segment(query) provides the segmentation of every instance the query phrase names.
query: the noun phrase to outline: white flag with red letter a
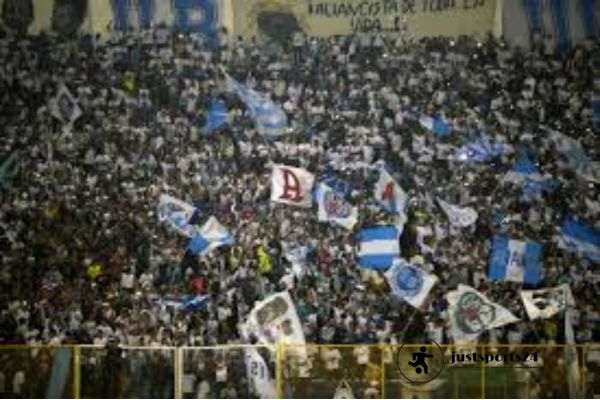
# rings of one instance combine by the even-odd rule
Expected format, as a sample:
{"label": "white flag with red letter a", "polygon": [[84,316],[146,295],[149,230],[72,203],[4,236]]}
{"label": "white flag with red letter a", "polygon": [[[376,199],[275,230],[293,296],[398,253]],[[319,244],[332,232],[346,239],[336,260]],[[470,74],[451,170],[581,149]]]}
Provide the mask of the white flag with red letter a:
{"label": "white flag with red letter a", "polygon": [[271,201],[281,203],[289,204],[304,207],[310,207],[312,203],[312,189],[314,182],[314,175],[304,169],[291,167],[282,165],[274,165],[271,180]]}

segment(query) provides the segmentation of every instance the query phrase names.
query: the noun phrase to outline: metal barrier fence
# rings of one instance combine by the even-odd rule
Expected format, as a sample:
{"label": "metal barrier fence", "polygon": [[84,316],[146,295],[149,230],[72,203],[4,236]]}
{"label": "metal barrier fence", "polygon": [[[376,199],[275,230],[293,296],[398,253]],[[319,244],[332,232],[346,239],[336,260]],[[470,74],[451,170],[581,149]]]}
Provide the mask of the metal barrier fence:
{"label": "metal barrier fence", "polygon": [[[248,375],[247,359],[250,350],[258,352],[265,361],[268,371],[260,371],[273,378],[278,398],[328,398],[349,396],[371,398],[590,398],[600,396],[600,344],[570,346],[564,345],[476,345],[459,347],[454,345],[321,345],[308,344],[275,346],[235,345],[204,347],[122,347],[110,349],[94,346],[0,346],[0,398],[150,398],[254,398],[257,394]],[[420,354],[426,354],[427,371],[421,371]],[[528,360],[515,360],[527,356]]]}

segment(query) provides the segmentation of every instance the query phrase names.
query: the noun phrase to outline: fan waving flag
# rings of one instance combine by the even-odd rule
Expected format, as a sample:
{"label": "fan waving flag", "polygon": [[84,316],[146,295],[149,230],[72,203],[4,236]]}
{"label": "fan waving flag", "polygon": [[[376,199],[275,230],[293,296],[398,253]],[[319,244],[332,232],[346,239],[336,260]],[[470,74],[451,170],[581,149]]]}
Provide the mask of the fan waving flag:
{"label": "fan waving flag", "polygon": [[449,136],[452,132],[453,128],[452,124],[448,122],[445,118],[441,116],[437,116],[431,117],[424,114],[419,118],[419,122],[421,126],[437,135],[437,136],[442,137]]}
{"label": "fan waving flag", "polygon": [[561,228],[561,235],[558,239],[559,247],[571,252],[575,253],[593,262],[600,262],[600,231],[592,227],[583,224],[573,219],[570,219],[565,222]]}
{"label": "fan waving flag", "polygon": [[62,122],[64,126],[68,129],[83,113],[77,101],[67,87],[63,84],[60,88],[55,98],[50,101],[50,110],[53,116]]}
{"label": "fan waving flag", "polygon": [[196,235],[199,228],[195,225],[191,224],[195,216],[198,216],[200,212],[197,208],[183,201],[169,195],[164,194],[159,198],[158,213],[159,222],[165,222],[178,232],[190,238]]}
{"label": "fan waving flag", "polygon": [[480,335],[487,330],[497,328],[518,321],[518,319],[508,310],[502,306],[489,300],[488,298],[470,286],[459,284],[458,289],[447,293],[446,297],[449,304],[448,312],[451,334],[455,342],[473,341]]}
{"label": "fan waving flag", "polygon": [[484,162],[499,155],[509,152],[511,149],[510,147],[501,143],[492,143],[486,135],[481,135],[478,139],[459,148],[455,153],[453,159],[462,162]]}
{"label": "fan waving flag", "polygon": [[321,183],[318,187],[317,191],[318,215],[318,220],[324,222],[332,222],[345,228],[351,230],[358,220],[358,213],[357,208],[345,202],[342,196],[326,185]]}
{"label": "fan waving flag", "polygon": [[478,217],[477,212],[472,208],[468,207],[462,208],[455,205],[450,204],[438,198],[437,200],[440,206],[445,213],[451,225],[462,227],[466,227],[471,225],[475,223]]}
{"label": "fan waving flag", "polygon": [[271,100],[268,95],[255,91],[227,76],[227,86],[229,91],[236,93],[246,106],[255,122],[258,133],[269,135],[280,135],[285,133],[288,126],[287,114]]}
{"label": "fan waving flag", "polygon": [[230,122],[230,116],[225,103],[219,100],[213,99],[210,105],[207,116],[207,120],[205,125],[202,129],[202,133],[205,135],[209,135],[220,128],[226,125]]}
{"label": "fan waving flag", "polygon": [[370,269],[379,270],[386,270],[391,267],[394,261],[400,255],[399,238],[400,233],[397,227],[393,226],[381,226],[362,230],[357,234],[360,241],[360,249],[358,254],[360,266]]}
{"label": "fan waving flag", "polygon": [[221,225],[215,217],[211,216],[199,230],[199,231],[189,242],[186,250],[196,255],[197,254],[203,255],[220,246],[225,245],[232,244],[234,240],[233,236],[229,233],[225,227]]}
{"label": "fan waving flag", "polygon": [[374,194],[376,199],[384,210],[390,214],[395,215],[400,215],[404,213],[404,211],[408,197],[404,191],[394,179],[387,171],[385,167],[381,167],[379,179],[375,186],[375,192]]}
{"label": "fan waving flag", "polygon": [[540,173],[537,167],[532,160],[525,156],[521,156],[517,160],[514,166],[506,175],[503,180],[519,184],[521,185],[523,192],[523,196],[525,200],[530,200],[540,195],[546,191],[552,191],[555,187],[552,181],[543,177]]}
{"label": "fan waving flag", "polygon": [[564,310],[570,298],[571,294],[570,288],[568,284],[564,284],[557,287],[537,290],[521,291],[521,298],[528,316],[531,320],[540,319],[546,319],[551,317]]}
{"label": "fan waving flag", "polygon": [[271,180],[271,201],[304,207],[310,207],[312,203],[312,190],[314,182],[314,175],[304,169],[291,167],[282,165],[274,165]]}
{"label": "fan waving flag", "polygon": [[500,280],[525,283],[535,285],[540,281],[542,276],[541,261],[542,246],[538,243],[515,240],[510,240],[501,236],[495,236],[492,242],[491,252],[489,262],[489,278],[492,280]]}
{"label": "fan waving flag", "polygon": [[428,297],[429,293],[439,278],[434,275],[428,273],[416,266],[412,265],[401,259],[396,259],[389,270],[386,271],[385,275],[392,291],[393,295],[405,301],[416,308],[420,308]]}

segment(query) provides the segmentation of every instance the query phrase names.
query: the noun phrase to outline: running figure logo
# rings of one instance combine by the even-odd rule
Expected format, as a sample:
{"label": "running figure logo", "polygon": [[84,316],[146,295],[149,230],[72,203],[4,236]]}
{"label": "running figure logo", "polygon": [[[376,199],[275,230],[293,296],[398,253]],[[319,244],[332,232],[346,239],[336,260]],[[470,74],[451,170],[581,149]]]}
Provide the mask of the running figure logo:
{"label": "running figure logo", "polygon": [[444,354],[440,346],[434,340],[427,338],[428,345],[422,344],[403,344],[399,349],[396,355],[396,363],[398,370],[403,378],[413,384],[423,384],[435,380],[443,370],[445,362],[444,358]]}
{"label": "running figure logo", "polygon": [[409,361],[408,364],[413,367],[414,367],[417,374],[421,374],[423,372],[428,375],[428,366],[426,362],[426,358],[433,358],[433,355],[426,353],[426,347],[421,345],[419,352],[412,353],[412,357],[413,361]]}

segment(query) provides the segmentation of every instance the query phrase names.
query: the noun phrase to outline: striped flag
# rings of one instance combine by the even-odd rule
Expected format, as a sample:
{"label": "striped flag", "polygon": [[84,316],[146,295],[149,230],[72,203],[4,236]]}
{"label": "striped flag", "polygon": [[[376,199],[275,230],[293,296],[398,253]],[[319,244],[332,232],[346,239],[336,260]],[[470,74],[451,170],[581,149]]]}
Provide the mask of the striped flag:
{"label": "striped flag", "polygon": [[400,232],[396,226],[382,226],[374,228],[365,229],[359,232],[358,235],[360,242],[360,249],[358,255],[360,267],[371,269],[378,270],[385,270],[391,266],[396,258],[400,256],[399,238]]}

